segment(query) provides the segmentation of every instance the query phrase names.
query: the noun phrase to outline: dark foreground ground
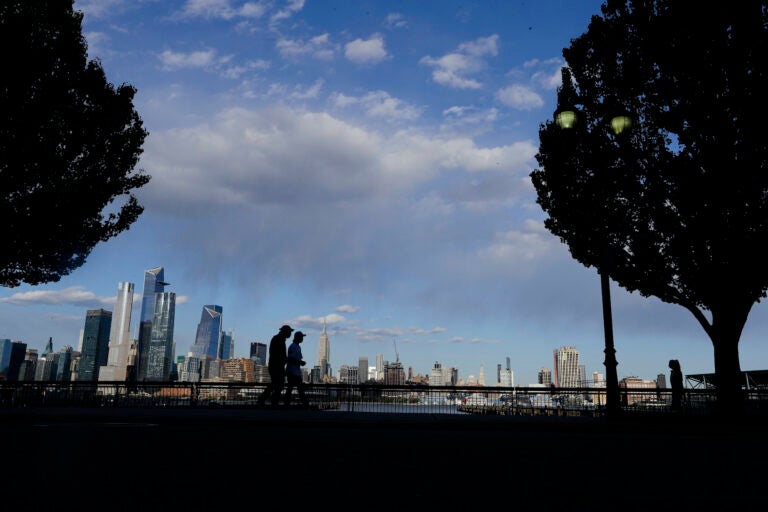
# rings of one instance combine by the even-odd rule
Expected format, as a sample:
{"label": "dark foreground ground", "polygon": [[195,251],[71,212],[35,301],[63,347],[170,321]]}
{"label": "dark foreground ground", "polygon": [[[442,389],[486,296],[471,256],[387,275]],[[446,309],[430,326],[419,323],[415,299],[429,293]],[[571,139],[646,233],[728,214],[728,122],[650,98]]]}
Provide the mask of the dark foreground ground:
{"label": "dark foreground ground", "polygon": [[152,511],[167,510],[357,510],[440,510],[591,511],[719,511],[768,510],[768,422],[763,418],[729,422],[679,416],[620,419],[478,416],[352,413],[334,411],[194,409],[74,409],[0,410],[0,510]]}

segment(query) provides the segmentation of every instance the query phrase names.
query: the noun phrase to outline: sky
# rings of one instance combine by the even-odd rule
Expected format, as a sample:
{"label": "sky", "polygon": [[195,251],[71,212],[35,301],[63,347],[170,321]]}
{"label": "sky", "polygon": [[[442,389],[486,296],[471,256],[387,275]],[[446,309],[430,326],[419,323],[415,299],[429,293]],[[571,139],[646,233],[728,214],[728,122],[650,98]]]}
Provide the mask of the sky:
{"label": "sky", "polygon": [[[460,379],[478,378],[483,366],[486,386],[496,384],[496,366],[510,361],[515,385],[535,384],[540,368],[553,368],[553,349],[575,346],[588,375],[604,371],[604,339],[599,274],[572,259],[566,246],[546,230],[529,175],[536,167],[539,124],[553,117],[563,49],[584,32],[602,2],[590,0],[491,1],[205,0],[77,0],[90,59],[99,59],[111,84],[132,84],[137,90],[134,105],[149,132],[139,166],[153,179],[135,193],[146,210],[130,229],[95,248],[84,265],[56,283],[0,289],[0,337],[22,341],[41,352],[50,337],[56,352],[67,344],[77,348],[87,309],[113,308],[119,282],[135,283],[133,326],[138,320],[144,271],[163,266],[169,291],[177,294],[175,325],[176,355],[186,355],[193,342],[204,304],[223,306],[223,330],[234,333],[236,357],[248,357],[251,341],[267,343],[284,322],[308,334],[302,348],[309,365],[316,365],[318,339],[325,325],[329,337],[332,369],[357,365],[361,355],[374,365],[377,354],[426,375],[435,364],[458,368]],[[619,378],[668,376],[668,359],[680,359],[684,374],[714,372],[713,345],[691,313],[681,307],[629,293],[612,283],[611,294]],[[739,344],[742,370],[768,368],[768,312],[761,302],[754,307]]]}

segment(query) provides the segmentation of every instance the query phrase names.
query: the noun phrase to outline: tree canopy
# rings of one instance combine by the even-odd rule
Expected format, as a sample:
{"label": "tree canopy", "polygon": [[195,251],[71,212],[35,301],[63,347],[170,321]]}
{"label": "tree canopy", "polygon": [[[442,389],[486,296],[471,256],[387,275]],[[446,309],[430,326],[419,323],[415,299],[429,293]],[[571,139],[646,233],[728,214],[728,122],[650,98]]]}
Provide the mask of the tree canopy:
{"label": "tree canopy", "polygon": [[3,199],[0,203],[0,236],[4,244],[0,256],[0,285],[14,287],[22,283],[37,284],[56,281],[82,265],[96,244],[114,237],[130,227],[143,211],[132,191],[148,183],[150,177],[141,170],[135,170],[147,132],[132,103],[137,89],[126,84],[116,87],[108,82],[99,60],[87,60],[87,46],[82,33],[82,13],[73,9],[73,1],[51,0],[30,1],[17,0],[0,3],[0,43],[5,50],[4,69],[0,77],[0,187]]}
{"label": "tree canopy", "polygon": [[[544,226],[567,245],[574,259],[605,272],[623,288],[689,309],[713,343],[719,405],[726,411],[741,410],[742,399],[738,345],[743,328],[754,304],[766,296],[768,273],[764,250],[768,236],[768,142],[761,127],[768,114],[768,39],[768,11],[765,0],[710,4],[703,10],[695,3],[676,0],[608,0],[590,22],[588,30],[562,51],[566,61],[555,118],[540,125],[539,167],[531,175],[539,204],[547,215]],[[633,126],[619,135],[612,132],[609,122],[617,114],[629,115]],[[563,110],[577,114],[571,129],[556,121]]]}

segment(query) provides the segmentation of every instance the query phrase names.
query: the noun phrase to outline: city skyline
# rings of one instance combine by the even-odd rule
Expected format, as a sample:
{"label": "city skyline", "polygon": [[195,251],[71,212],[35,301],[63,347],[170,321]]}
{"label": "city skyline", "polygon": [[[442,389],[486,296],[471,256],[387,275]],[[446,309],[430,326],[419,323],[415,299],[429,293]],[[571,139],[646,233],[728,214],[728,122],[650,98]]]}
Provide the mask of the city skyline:
{"label": "city skyline", "polygon": [[[285,322],[307,333],[306,354],[315,354],[324,324],[332,344],[331,364],[354,364],[361,355],[395,357],[395,338],[400,360],[426,373],[434,362],[489,373],[509,356],[517,382],[535,382],[537,369],[551,366],[552,347],[576,346],[587,371],[604,371],[604,342],[599,276],[572,259],[566,246],[546,231],[529,175],[536,167],[539,124],[552,118],[565,47],[585,30],[603,2],[403,2],[180,0],[149,2],[76,0],[74,7],[84,12],[83,31],[90,57],[100,59],[109,82],[136,86],[135,106],[149,132],[139,164],[153,179],[136,194],[145,211],[130,229],[95,248],[84,265],[55,283],[0,289],[0,338],[20,340],[41,351],[52,336],[56,346],[76,346],[87,310],[114,308],[117,282],[135,282],[137,295],[146,271],[163,267],[167,275],[152,277],[155,286],[175,295],[175,338],[180,356],[193,344],[202,306],[219,304],[224,310],[224,329],[234,336],[236,357],[247,357],[250,341],[266,342]],[[623,291],[611,281],[617,375],[650,378],[667,371],[667,360],[679,359],[685,374],[714,372],[713,345],[695,318],[684,308]],[[753,309],[740,341],[741,370],[768,368],[768,306],[760,302]],[[139,309],[149,315],[154,304],[134,304],[132,336],[136,336]],[[152,332],[139,333],[139,344],[151,343]]]}

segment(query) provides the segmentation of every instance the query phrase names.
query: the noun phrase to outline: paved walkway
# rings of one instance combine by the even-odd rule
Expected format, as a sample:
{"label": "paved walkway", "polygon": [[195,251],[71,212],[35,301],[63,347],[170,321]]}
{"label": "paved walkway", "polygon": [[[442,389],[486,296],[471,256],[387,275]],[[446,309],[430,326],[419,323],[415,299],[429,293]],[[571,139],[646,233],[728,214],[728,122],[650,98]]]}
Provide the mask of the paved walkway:
{"label": "paved walkway", "polygon": [[603,418],[531,417],[356,413],[329,411],[230,409],[61,409],[0,410],[0,434],[3,440],[2,495],[26,500],[30,510],[42,509],[43,504],[77,503],[77,510],[194,510],[335,508],[412,510],[440,506],[471,510],[570,510],[601,511],[766,510],[765,477],[761,468],[768,455],[766,421],[721,422],[680,416],[607,420]]}

